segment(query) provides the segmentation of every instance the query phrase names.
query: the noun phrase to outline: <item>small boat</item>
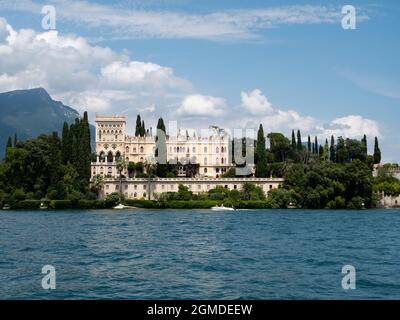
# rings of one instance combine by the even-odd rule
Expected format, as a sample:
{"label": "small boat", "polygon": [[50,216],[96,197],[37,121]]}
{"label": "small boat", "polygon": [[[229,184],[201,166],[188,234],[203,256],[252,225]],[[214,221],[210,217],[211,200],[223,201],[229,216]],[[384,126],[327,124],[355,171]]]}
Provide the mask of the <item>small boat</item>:
{"label": "small boat", "polygon": [[126,206],[120,203],[121,204],[119,204],[116,206],[112,208],[114,209],[120,210],[125,209],[136,209],[136,207],[130,206]]}
{"label": "small boat", "polygon": [[219,205],[211,207],[211,210],[216,211],[234,211],[235,209],[231,207],[225,207],[224,205],[218,206]]}

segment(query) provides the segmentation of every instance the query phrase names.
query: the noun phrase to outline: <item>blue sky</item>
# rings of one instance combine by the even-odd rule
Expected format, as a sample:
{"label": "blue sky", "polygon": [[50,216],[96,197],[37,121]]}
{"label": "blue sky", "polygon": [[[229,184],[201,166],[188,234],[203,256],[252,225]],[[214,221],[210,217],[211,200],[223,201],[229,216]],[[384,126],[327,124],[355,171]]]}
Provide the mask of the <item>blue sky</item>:
{"label": "blue sky", "polygon": [[[365,132],[372,139],[375,134],[380,136],[384,160],[400,162],[400,134],[398,128],[400,116],[400,46],[398,41],[400,26],[400,3],[396,1],[211,1],[207,0],[133,1],[8,1],[0,0],[0,62],[0,91],[24,87],[43,86],[56,98],[80,110],[89,110],[93,117],[94,113],[126,113],[133,127],[135,115],[139,112],[151,123],[160,115],[169,120],[178,120],[180,126],[203,127],[211,123],[229,127],[256,126],[261,121],[266,129],[288,133],[293,129],[300,128],[304,134],[317,134],[321,139],[330,134],[358,137]],[[40,10],[44,4],[52,4],[56,9],[57,31],[42,30]],[[341,26],[341,7],[346,4],[352,4],[357,10],[357,30],[344,30]],[[25,35],[20,29],[29,29],[32,34]],[[7,38],[13,31],[15,40]],[[26,41],[27,45],[17,45]]]}

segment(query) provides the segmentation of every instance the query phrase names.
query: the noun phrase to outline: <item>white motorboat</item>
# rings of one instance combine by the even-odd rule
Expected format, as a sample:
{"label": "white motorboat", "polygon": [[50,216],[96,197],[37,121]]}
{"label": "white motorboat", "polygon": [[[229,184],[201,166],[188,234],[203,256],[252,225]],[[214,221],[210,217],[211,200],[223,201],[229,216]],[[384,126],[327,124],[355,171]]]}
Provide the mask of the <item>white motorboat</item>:
{"label": "white motorboat", "polygon": [[223,205],[220,206],[216,205],[218,206],[213,206],[211,209],[211,210],[216,211],[234,211],[235,209],[231,207],[226,207]]}
{"label": "white motorboat", "polygon": [[121,210],[122,209],[136,209],[136,207],[128,206],[126,206],[122,204],[118,204],[117,206],[113,207],[113,209]]}

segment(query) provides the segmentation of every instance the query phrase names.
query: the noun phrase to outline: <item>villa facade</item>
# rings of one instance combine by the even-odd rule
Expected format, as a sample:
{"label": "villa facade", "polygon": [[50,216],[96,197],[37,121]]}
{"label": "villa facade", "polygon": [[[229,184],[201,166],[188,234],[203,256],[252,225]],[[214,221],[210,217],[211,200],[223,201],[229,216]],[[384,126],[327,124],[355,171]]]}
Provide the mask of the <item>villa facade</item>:
{"label": "villa facade", "polygon": [[244,183],[250,182],[260,186],[266,193],[273,188],[278,188],[284,180],[277,178],[222,178],[221,175],[234,166],[231,159],[231,140],[228,134],[222,133],[199,137],[196,133],[180,129],[174,137],[166,136],[165,145],[166,160],[170,163],[187,164],[185,163],[198,164],[198,171],[194,177],[187,178],[184,172],[178,171],[178,178],[154,178],[150,180],[143,178],[130,178],[126,167],[122,172],[123,178],[121,183],[116,161],[119,157],[123,157],[127,162],[142,163],[155,163],[156,137],[150,128],[145,137],[127,135],[126,116],[98,116],[95,121],[96,133],[96,161],[91,164],[91,176],[102,175],[105,179],[105,184],[100,196],[103,197],[113,192],[122,192],[127,198],[153,198],[157,193],[178,191],[179,184],[185,185],[194,193],[206,192],[219,185],[230,189],[241,189]]}

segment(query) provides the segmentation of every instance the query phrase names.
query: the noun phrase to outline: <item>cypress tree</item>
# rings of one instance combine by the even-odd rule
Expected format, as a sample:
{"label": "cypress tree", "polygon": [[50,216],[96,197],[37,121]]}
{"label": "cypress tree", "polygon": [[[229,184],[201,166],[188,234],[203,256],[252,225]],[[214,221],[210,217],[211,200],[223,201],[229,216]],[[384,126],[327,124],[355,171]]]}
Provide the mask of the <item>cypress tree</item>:
{"label": "cypress tree", "polygon": [[166,164],[166,135],[165,137],[166,130],[164,122],[162,118],[159,118],[158,121],[157,125],[156,140],[156,145],[155,156],[157,159],[158,163],[163,165]]}
{"label": "cypress tree", "polygon": [[292,128],[292,138],[291,143],[293,151],[295,148],[296,150],[296,142],[294,130]]}
{"label": "cypress tree", "polygon": [[12,147],[12,139],[10,135],[7,142],[6,149],[7,149],[11,147]]}
{"label": "cypress tree", "polygon": [[308,137],[308,144],[307,142],[308,151],[311,152],[311,139],[309,134]]}
{"label": "cypress tree", "polygon": [[315,143],[314,141],[315,147],[314,145],[315,154],[318,154],[318,149],[319,151],[318,147],[318,143],[317,136],[315,136]]}
{"label": "cypress tree", "polygon": [[365,134],[364,135],[361,141],[364,147],[364,151],[366,155],[367,153],[367,138]]}
{"label": "cypress tree", "polygon": [[301,135],[300,130],[297,130],[297,148],[298,150],[302,150],[303,146],[302,145]]}
{"label": "cypress tree", "polygon": [[91,173],[90,172],[91,157],[90,134],[90,129],[89,125],[87,112],[85,110],[84,115],[84,116],[80,124],[81,126],[81,132],[82,134],[80,140],[81,149],[80,154],[81,164],[80,162],[81,168],[81,175],[85,182],[89,182]]}
{"label": "cypress tree", "polygon": [[374,148],[374,155],[373,153],[374,164],[379,164],[381,161],[381,152],[379,146],[378,139],[379,138],[375,137]]}
{"label": "cypress tree", "polygon": [[140,115],[138,113],[136,121],[135,136],[137,137],[141,135],[141,131],[142,123]]}
{"label": "cypress tree", "polygon": [[49,170],[49,180],[50,178],[49,185],[51,187],[55,187],[58,182],[60,181],[61,175],[61,145],[59,137],[57,132],[53,132],[50,139],[49,153],[50,155]]}
{"label": "cypress tree", "polygon": [[158,121],[157,125],[157,129],[160,129],[164,131],[164,133],[166,132],[166,128],[164,123],[163,118],[159,118]]}
{"label": "cypress tree", "polygon": [[67,122],[64,122],[63,127],[62,134],[61,147],[62,159],[64,164],[67,164],[70,160],[71,150],[71,146],[70,135],[69,126]]}
{"label": "cypress tree", "polygon": [[13,147],[12,146],[12,140],[10,135],[9,138],[8,138],[5,150],[5,154],[7,154],[8,147],[9,148]]}
{"label": "cypress tree", "polygon": [[257,161],[256,166],[255,176],[258,177],[266,177],[267,175],[267,156],[265,144],[265,138],[262,124],[260,124],[259,129],[257,135],[256,157]]}
{"label": "cypress tree", "polygon": [[336,152],[334,136],[332,134],[331,138],[330,153],[330,161],[335,162],[336,162]]}
{"label": "cypress tree", "polygon": [[326,138],[324,149],[324,159],[327,160],[328,160],[329,154],[329,148],[328,139]]}
{"label": "cypress tree", "polygon": [[319,155],[322,159],[324,156],[324,147],[321,145],[319,145]]}
{"label": "cypress tree", "polygon": [[146,132],[144,120],[142,120],[140,131],[140,136],[143,137],[146,135]]}

